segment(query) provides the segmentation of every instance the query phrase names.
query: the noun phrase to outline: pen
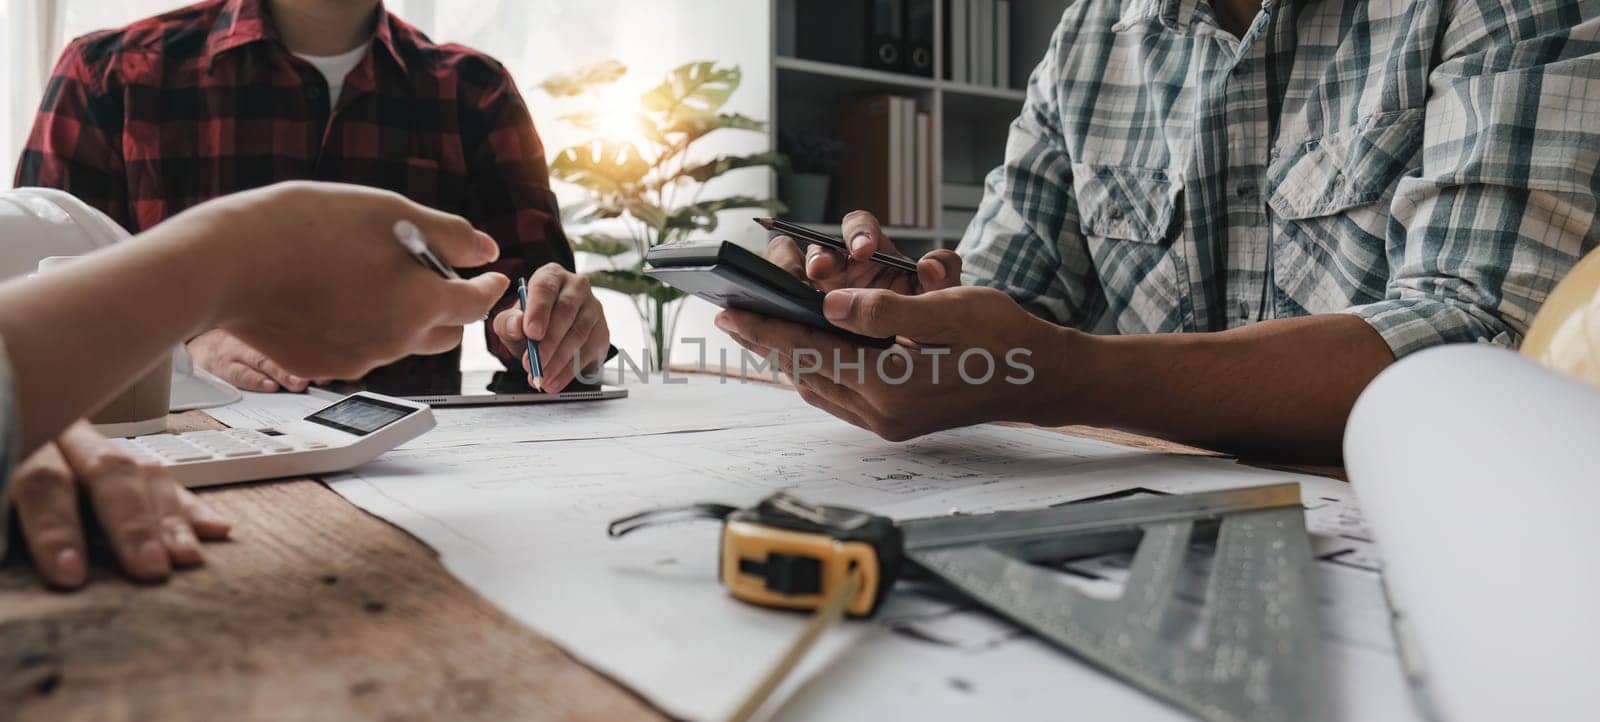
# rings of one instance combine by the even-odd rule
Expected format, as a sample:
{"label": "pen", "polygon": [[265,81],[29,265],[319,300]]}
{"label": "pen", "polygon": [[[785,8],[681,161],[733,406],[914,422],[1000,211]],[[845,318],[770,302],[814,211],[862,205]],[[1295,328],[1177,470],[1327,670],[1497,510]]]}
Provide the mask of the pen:
{"label": "pen", "polygon": [[[849,255],[849,248],[844,241],[800,225],[779,219],[769,218],[756,218],[752,220],[767,230],[782,232],[798,240],[822,246],[843,254]],[[915,262],[905,258],[875,251],[869,259],[879,264],[915,274],[917,269]]]}
{"label": "pen", "polygon": [[[537,343],[533,338],[527,338],[526,343],[529,362],[529,372],[533,386],[542,391],[542,370]],[[521,311],[526,314],[528,299],[526,280],[519,277],[517,281],[517,288]]]}
{"label": "pen", "polygon": [[393,228],[394,235],[399,242],[412,256],[414,260],[425,268],[448,280],[460,280],[460,276],[454,270],[435,255],[419,228],[410,221],[402,219],[396,222]]}

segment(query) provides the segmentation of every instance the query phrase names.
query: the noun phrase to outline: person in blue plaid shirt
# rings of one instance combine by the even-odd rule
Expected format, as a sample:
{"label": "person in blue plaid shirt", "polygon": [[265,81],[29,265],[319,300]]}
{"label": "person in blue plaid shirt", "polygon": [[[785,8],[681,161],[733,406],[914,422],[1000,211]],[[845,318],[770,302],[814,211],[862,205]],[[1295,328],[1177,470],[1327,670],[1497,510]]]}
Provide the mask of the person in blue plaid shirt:
{"label": "person in blue plaid shirt", "polygon": [[[937,251],[921,259],[916,279],[865,261],[873,250],[895,251],[874,217],[858,211],[844,219],[850,258],[774,238],[770,258],[829,292],[824,309],[839,326],[869,335],[902,337],[892,359],[873,351],[858,374],[854,351],[835,337],[744,313],[726,312],[717,322],[751,351],[777,354],[807,401],[888,438],[905,438],[952,426],[995,420],[1111,426],[1244,453],[1337,457],[1345,418],[1363,386],[1396,358],[1445,343],[1486,342],[1515,348],[1555,283],[1597,242],[1596,203],[1600,172],[1600,2],[1442,0],[1078,0],[1067,9],[1009,133],[1004,164],[988,175],[983,203],[956,253]],[[977,349],[1025,360],[1030,373],[982,379],[982,359],[968,359],[970,384],[957,380],[961,355]],[[808,367],[797,348],[817,349],[827,361]]]}

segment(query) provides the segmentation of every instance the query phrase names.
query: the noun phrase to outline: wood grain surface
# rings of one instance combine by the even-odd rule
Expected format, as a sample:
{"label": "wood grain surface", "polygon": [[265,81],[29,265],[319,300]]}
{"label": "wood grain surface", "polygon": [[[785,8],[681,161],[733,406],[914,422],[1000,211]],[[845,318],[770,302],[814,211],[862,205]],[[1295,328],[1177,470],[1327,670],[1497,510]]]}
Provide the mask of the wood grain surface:
{"label": "wood grain surface", "polygon": [[[632,694],[581,664],[533,631],[517,623],[452,577],[426,545],[346,502],[317,481],[300,480],[248,484],[201,492],[236,524],[232,542],[207,546],[208,563],[160,585],[132,585],[111,568],[106,550],[96,549],[91,585],[76,593],[45,590],[14,542],[11,556],[0,570],[0,722],[12,720],[385,720],[659,720],[662,716]],[[1057,431],[1175,453],[1208,452],[1113,431],[1075,427]],[[216,423],[198,412],[172,417],[174,429],[199,428]]]}
{"label": "wood grain surface", "polygon": [[236,524],[232,542],[207,546],[208,565],[179,573],[165,585],[133,585],[111,570],[105,550],[97,550],[91,585],[76,593],[49,592],[15,551],[0,572],[0,720],[385,720],[662,720],[643,702],[505,615],[448,574],[429,547],[350,504],[318,482],[301,480],[234,486],[202,493]]}

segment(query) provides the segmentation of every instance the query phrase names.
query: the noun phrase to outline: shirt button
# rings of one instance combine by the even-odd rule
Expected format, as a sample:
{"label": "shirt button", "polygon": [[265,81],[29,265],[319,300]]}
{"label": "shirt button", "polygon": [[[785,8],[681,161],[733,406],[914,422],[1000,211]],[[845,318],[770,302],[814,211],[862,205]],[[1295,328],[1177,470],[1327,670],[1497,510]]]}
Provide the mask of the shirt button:
{"label": "shirt button", "polygon": [[306,86],[304,92],[306,98],[313,101],[320,100],[323,94],[321,86],[313,84]]}
{"label": "shirt button", "polygon": [[1119,221],[1123,219],[1124,215],[1122,209],[1119,207],[1112,207],[1108,212],[1108,217],[1114,221]]}
{"label": "shirt button", "polygon": [[1236,188],[1236,194],[1241,198],[1249,199],[1255,196],[1257,192],[1257,186],[1251,182],[1241,182]]}

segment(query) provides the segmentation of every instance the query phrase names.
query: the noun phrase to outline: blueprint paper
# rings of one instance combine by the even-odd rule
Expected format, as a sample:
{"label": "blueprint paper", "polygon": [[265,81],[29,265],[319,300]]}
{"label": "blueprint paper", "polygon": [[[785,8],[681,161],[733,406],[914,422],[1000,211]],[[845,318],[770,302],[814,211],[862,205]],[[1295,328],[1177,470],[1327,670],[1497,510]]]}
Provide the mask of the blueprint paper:
{"label": "blueprint paper", "polygon": [[[724,718],[804,625],[806,615],[759,608],[732,600],[716,580],[717,523],[687,522],[639,531],[618,541],[605,536],[608,521],[638,511],[707,500],[745,506],[781,489],[819,502],[863,508],[898,518],[1035,507],[1140,488],[1170,493],[1302,480],[1305,499],[1319,503],[1307,522],[1326,537],[1361,528],[1347,487],[1341,482],[1245,469],[1228,461],[1164,455],[1033,429],[983,426],[945,432],[900,444],[888,443],[829,417],[810,421],[612,438],[398,450],[329,484],[340,494],[434,546],[450,571],[513,616],[674,716],[697,720]],[[1063,710],[1095,711],[1087,719],[1185,719],[1178,712],[980,612],[953,608],[945,601],[896,592],[878,620],[847,623],[826,634],[764,714],[781,719],[1061,719]],[[1407,719],[1408,709],[1389,640],[1375,573],[1329,562],[1334,581],[1323,586],[1337,687],[1359,690],[1360,698],[1340,719]],[[742,408],[801,404],[787,389],[738,385]],[[603,405],[617,414],[651,414],[649,394]]]}
{"label": "blueprint paper", "polygon": [[822,412],[797,402],[791,393],[765,384],[709,376],[675,377],[667,384],[658,376],[646,383],[627,384],[628,398],[622,399],[466,408],[435,408],[436,428],[403,448],[434,448],[474,444],[607,438],[740,427],[764,427],[820,420],[827,417]]}
{"label": "blueprint paper", "polygon": [[1593,554],[1600,548],[1600,527],[1594,520],[1600,496],[1600,391],[1505,350],[1486,346],[1452,346],[1410,356],[1381,375],[1358,400],[1347,429],[1345,451],[1350,478],[1362,497],[1379,543],[1393,599],[1413,630],[1431,699],[1443,718],[1468,722],[1518,719],[1591,720],[1600,715],[1600,686],[1593,681],[1600,631],[1595,609],[1600,590]]}
{"label": "blueprint paper", "polygon": [[[434,408],[436,428],[400,448],[438,448],[477,444],[608,438],[741,427],[750,428],[809,422],[828,418],[824,413],[797,401],[792,393],[755,381],[700,375],[695,376],[651,377],[647,383],[628,384],[629,398],[534,404]],[[343,397],[317,389],[304,394],[242,392],[243,400],[205,412],[231,427],[260,429],[299,419]]]}
{"label": "blueprint paper", "polygon": [[319,390],[305,393],[266,393],[241,391],[241,399],[227,405],[205,409],[204,413],[233,428],[264,429],[302,418],[328,405],[340,397]]}

